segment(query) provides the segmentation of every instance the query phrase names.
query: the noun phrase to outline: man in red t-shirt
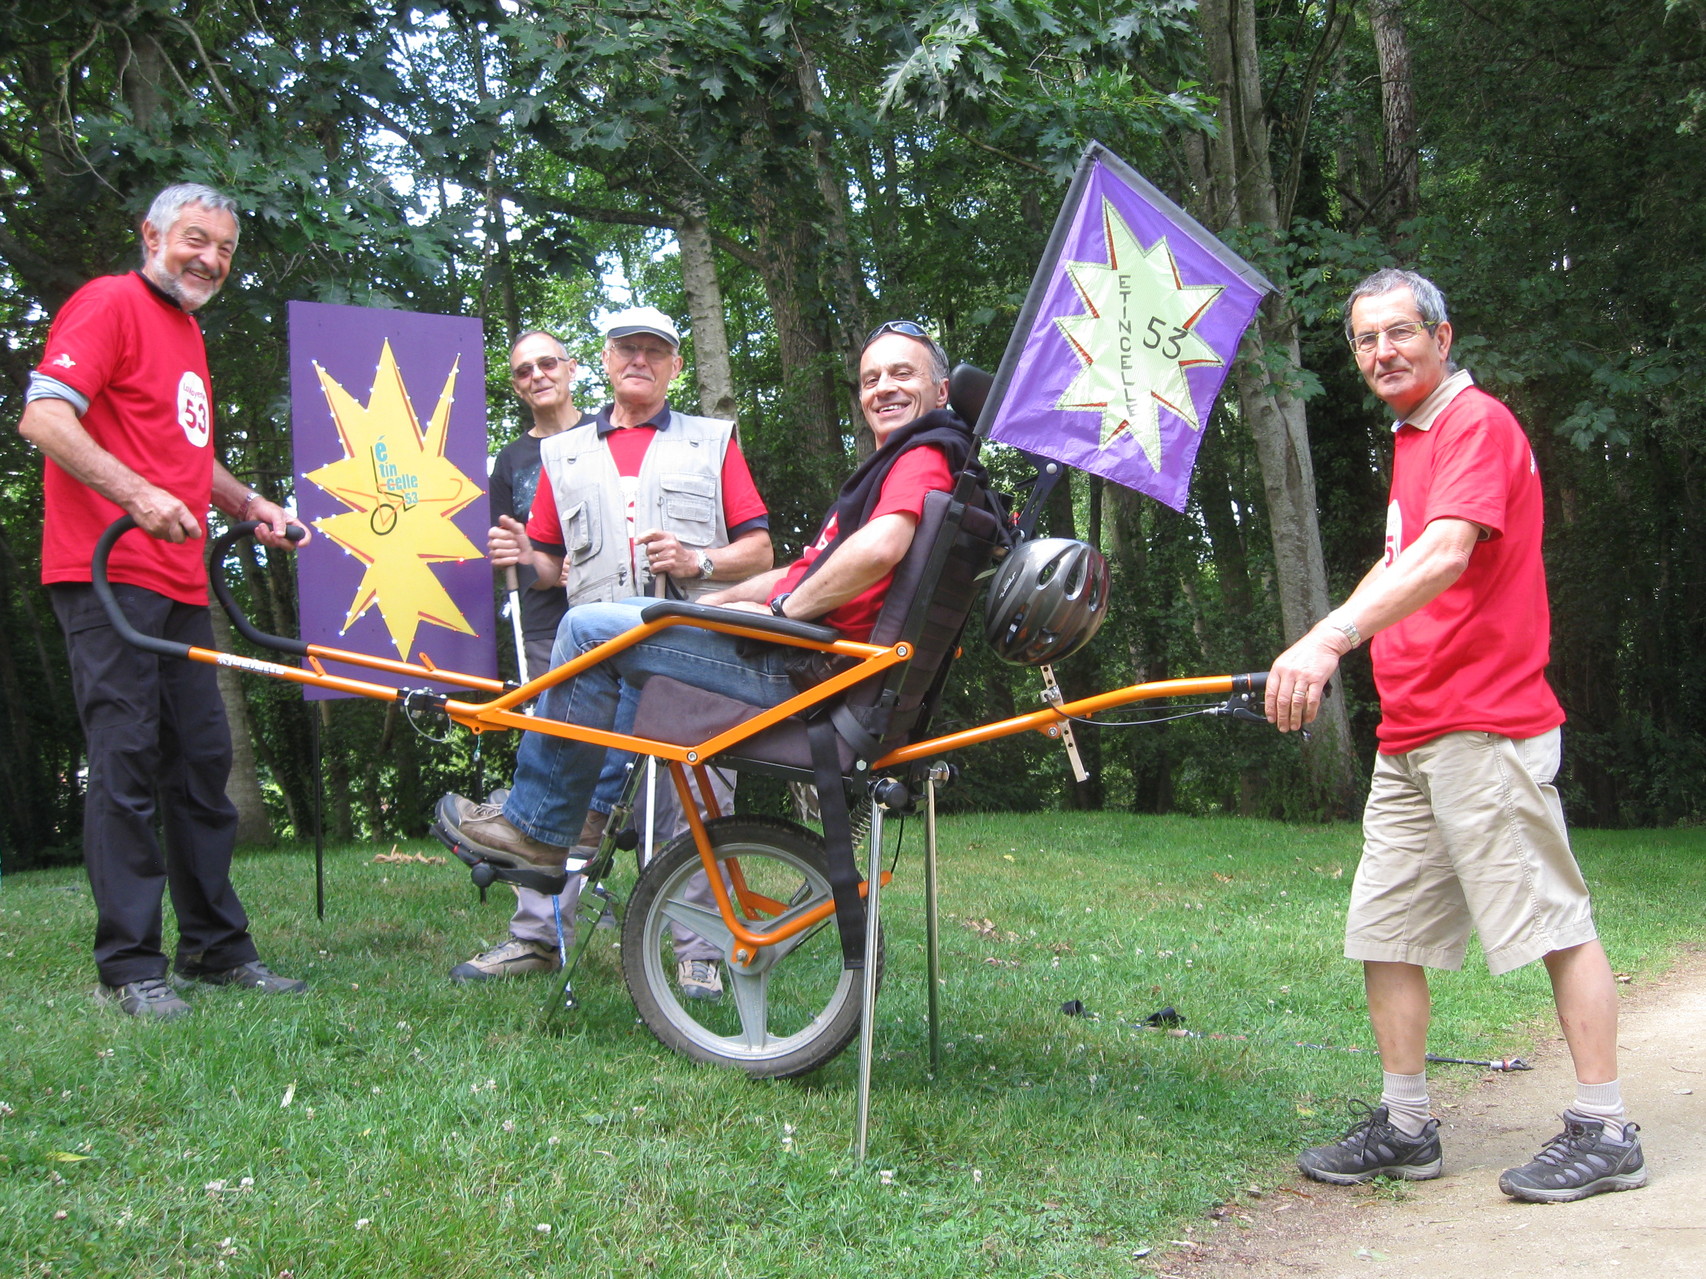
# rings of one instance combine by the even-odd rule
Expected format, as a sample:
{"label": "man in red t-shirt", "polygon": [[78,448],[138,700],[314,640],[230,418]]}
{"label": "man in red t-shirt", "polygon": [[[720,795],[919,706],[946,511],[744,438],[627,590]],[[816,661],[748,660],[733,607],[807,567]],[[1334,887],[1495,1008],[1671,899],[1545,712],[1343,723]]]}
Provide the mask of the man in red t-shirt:
{"label": "man in red t-shirt", "polygon": [[[879,448],[848,480],[813,546],[800,560],[703,597],[704,603],[833,625],[851,639],[866,639],[892,573],[909,548],[928,492],[951,487],[953,470],[970,451],[970,429],[943,406],[949,389],[946,356],[916,323],[901,321],[882,325],[868,337],[860,362],[860,405]],[[500,811],[450,794],[439,803],[435,828],[453,847],[503,866],[578,871],[593,850],[573,847],[598,779],[604,748],[543,733],[528,733],[518,750],[514,784]],[[794,696],[784,645],[769,646],[755,654],[733,637],[698,628],[672,627],[550,688],[541,700],[543,716],[605,730],[615,723],[620,692],[660,674],[757,706],[773,706]],[[559,633],[556,660],[565,661],[640,625],[644,600],[572,607]]]}
{"label": "man in red t-shirt", "polygon": [[1383,1176],[1420,1180],[1440,1175],[1439,1123],[1430,1117],[1425,1068],[1430,999],[1426,968],[1459,968],[1473,926],[1495,975],[1543,959],[1577,1075],[1576,1099],[1564,1112],[1565,1129],[1529,1164],[1504,1172],[1499,1188],[1520,1201],[1559,1202],[1643,1185],[1647,1177],[1636,1125],[1628,1123],[1617,1080],[1617,994],[1554,789],[1564,715],[1547,681],[1549,617],[1542,553],[1542,493],[1530,444],[1513,415],[1448,360],[1453,333],[1438,288],[1412,271],[1384,270],[1363,281],[1349,297],[1346,333],[1366,383],[1398,418],[1385,552],[1345,602],[1278,658],[1267,679],[1266,714],[1284,732],[1309,724],[1342,657],[1369,637],[1383,716],[1346,931],[1346,957],[1363,961],[1368,1002],[1384,1073],[1382,1096],[1339,1141],[1303,1152],[1298,1165],[1314,1179],[1348,1185]]}
{"label": "man in red t-shirt", "polygon": [[[65,303],[51,326],[44,357],[31,379],[19,432],[46,454],[42,577],[66,636],[74,689],[88,750],[83,848],[98,917],[95,946],[101,996],[132,1015],[170,1018],[190,1011],[168,982],[162,939],[162,893],[169,884],[179,931],[174,982],[228,985],[269,993],[300,993],[307,984],[277,975],[261,963],[229,874],[238,815],[224,793],[232,759],[230,735],[212,666],[134,649],[113,630],[90,585],[93,547],[106,526],[127,513],[147,535],[121,538],[109,558],[109,580],[131,623],[144,634],[212,649],[203,528],[211,504],[237,519],[259,520],[258,539],[269,548],[288,549],[286,512],[232,476],[213,456],[211,383],[195,311],[217,294],[228,275],[238,236],[235,202],[207,187],[186,183],[161,192],[142,224],[143,264],[140,272],[91,280]],[[164,853],[152,830],[157,807],[166,838]]]}

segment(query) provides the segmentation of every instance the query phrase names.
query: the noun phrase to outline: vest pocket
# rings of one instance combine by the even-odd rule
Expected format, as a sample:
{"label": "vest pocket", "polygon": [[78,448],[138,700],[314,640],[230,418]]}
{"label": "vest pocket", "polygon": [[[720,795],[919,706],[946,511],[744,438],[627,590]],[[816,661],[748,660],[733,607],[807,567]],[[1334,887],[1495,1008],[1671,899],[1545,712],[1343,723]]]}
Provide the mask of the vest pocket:
{"label": "vest pocket", "polygon": [[703,476],[684,474],[666,474],[659,478],[660,515],[662,526],[684,543],[697,546],[709,546],[715,538],[717,514],[717,481]]}
{"label": "vest pocket", "polygon": [[592,495],[562,511],[561,517],[567,553],[572,563],[580,564],[598,555],[601,551],[604,521],[597,496]]}

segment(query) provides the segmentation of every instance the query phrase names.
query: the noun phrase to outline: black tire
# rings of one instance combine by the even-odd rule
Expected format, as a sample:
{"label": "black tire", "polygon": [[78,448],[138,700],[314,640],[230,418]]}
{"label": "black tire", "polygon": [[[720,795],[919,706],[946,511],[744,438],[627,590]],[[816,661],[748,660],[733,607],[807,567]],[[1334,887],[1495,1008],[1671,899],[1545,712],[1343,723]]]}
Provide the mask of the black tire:
{"label": "black tire", "polygon": [[[715,1001],[686,998],[677,987],[672,920],[699,930],[727,953],[729,937],[719,915],[687,900],[686,892],[701,862],[690,834],[683,834],[656,856],[640,877],[626,910],[621,948],[624,977],[641,1018],[662,1044],[695,1060],[735,1067],[757,1078],[785,1078],[807,1073],[827,1063],[845,1048],[859,1029],[862,973],[843,969],[839,935],[832,916],[788,941],[757,948],[758,958],[745,967],[725,961],[721,966],[724,995]],[[729,816],[706,824],[718,863],[736,863],[748,889],[784,906],[783,915],[801,913],[831,899],[823,840],[815,832],[783,819]],[[754,909],[745,925],[754,932],[782,916]],[[884,951],[879,933],[875,961],[880,985]]]}

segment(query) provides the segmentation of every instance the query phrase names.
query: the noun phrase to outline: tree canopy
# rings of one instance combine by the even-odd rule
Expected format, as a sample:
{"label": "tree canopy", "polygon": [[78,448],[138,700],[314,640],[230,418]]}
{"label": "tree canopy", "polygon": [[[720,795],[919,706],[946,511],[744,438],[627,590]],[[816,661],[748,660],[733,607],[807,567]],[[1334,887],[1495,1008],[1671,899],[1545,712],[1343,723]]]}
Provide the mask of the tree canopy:
{"label": "tree canopy", "polygon": [[[1116,575],[1116,615],[1094,647],[1060,671],[1069,694],[1170,675],[1257,668],[1354,584],[1379,551],[1389,456],[1385,421],[1342,346],[1338,302],[1363,271],[1403,263],[1434,276],[1452,301],[1459,359],[1518,412],[1534,441],[1547,493],[1555,681],[1571,719],[1565,793],[1576,819],[1611,824],[1699,820],[1704,682],[1694,669],[1706,626],[1700,272],[1703,8],[1692,0],[1538,5],[1531,0],[1138,0],[1114,10],[1077,0],[866,0],[774,6],[739,0],[472,0],[396,5],[21,0],[0,18],[0,416],[14,425],[53,310],[87,278],[134,264],[136,220],[157,188],[187,178],[231,191],[245,211],[235,277],[205,313],[225,465],[270,492],[290,485],[284,305],[295,298],[480,316],[487,327],[494,450],[519,426],[501,355],[514,332],[547,327],[590,357],[599,313],[633,299],[690,319],[686,386],[735,413],[783,554],[796,552],[863,441],[851,366],[866,329],[894,315],[925,319],[956,358],[996,366],[1078,153],[1096,138],[1131,162],[1279,283],[1206,430],[1190,509],[1182,516],[1084,475],[1061,489],[1046,519],[1107,549]],[[1348,811],[1378,714],[1365,661],[1350,663],[1331,732],[1307,749],[1258,729],[1199,724],[1085,735],[1095,777],[1073,786],[1057,749],[1029,739],[978,748],[954,803],[1025,808],[1059,804],[1320,817]],[[427,744],[378,704],[303,704],[294,688],[252,680],[233,687],[272,828],[304,833],[312,811],[316,730],[333,834],[381,837],[423,832],[432,795],[508,768],[502,742]],[[77,842],[81,748],[59,641],[37,581],[41,463],[10,429],[0,436],[0,701],[0,837],[16,857],[54,856]],[[971,644],[945,713],[970,723],[1035,703],[1035,675],[1001,665]],[[230,567],[264,629],[292,631],[295,587],[289,564],[255,554]],[[1019,481],[1017,461],[992,449],[998,474]]]}

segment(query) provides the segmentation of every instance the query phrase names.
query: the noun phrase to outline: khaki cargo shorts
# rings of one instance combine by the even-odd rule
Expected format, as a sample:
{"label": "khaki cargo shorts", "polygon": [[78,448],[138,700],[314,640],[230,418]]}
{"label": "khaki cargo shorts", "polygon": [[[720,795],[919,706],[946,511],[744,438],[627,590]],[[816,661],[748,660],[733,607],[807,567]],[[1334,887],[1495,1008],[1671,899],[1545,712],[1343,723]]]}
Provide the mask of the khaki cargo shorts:
{"label": "khaki cargo shorts", "polygon": [[1346,929],[1346,956],[1351,959],[1402,962],[1450,970],[1461,967],[1471,927],[1477,928],[1491,973],[1510,971],[1549,953],[1595,939],[1588,891],[1569,846],[1561,805],[1552,782],[1559,764],[1561,732],[1556,730],[1521,741],[1486,732],[1452,732],[1403,755],[1378,755],[1364,816],[1364,849],[1354,880]]}

